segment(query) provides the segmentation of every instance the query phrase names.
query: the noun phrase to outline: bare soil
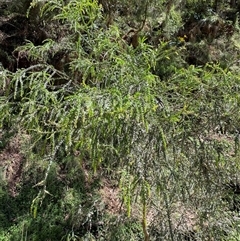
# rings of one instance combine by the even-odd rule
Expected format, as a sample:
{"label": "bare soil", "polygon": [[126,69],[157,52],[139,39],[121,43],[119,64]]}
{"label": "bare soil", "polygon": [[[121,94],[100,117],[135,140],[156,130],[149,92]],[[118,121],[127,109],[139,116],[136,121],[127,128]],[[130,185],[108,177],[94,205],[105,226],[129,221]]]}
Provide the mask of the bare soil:
{"label": "bare soil", "polygon": [[[9,193],[12,196],[16,196],[18,193],[18,186],[20,185],[22,177],[22,170],[24,158],[24,156],[20,151],[20,139],[17,135],[12,138],[11,139],[4,149],[0,152],[0,169],[2,173],[1,174],[3,181],[6,181]],[[0,134],[0,142],[2,138]]]}

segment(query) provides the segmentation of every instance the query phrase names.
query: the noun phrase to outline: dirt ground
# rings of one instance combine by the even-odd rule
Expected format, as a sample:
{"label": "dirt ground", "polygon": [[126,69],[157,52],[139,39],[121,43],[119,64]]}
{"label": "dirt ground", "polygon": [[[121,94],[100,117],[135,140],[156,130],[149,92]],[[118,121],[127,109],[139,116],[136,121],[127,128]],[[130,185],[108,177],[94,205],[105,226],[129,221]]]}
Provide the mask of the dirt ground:
{"label": "dirt ground", "polygon": [[[10,195],[15,196],[18,194],[17,188],[21,182],[22,172],[23,163],[24,159],[24,155],[20,152],[20,147],[21,145],[19,135],[18,137],[17,135],[10,139],[10,140],[3,150],[0,151],[0,171],[1,179],[5,182],[7,182],[8,189]],[[0,141],[4,141],[1,139],[3,138],[1,134],[0,135]]]}

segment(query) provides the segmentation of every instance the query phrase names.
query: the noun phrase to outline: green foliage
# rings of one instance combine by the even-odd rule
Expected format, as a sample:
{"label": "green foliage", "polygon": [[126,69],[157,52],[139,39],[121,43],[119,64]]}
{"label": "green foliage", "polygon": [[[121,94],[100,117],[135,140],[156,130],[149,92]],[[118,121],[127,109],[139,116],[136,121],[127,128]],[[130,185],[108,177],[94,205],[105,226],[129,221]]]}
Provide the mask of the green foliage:
{"label": "green foliage", "polygon": [[[223,185],[239,173],[239,90],[240,79],[238,73],[223,68],[219,65],[209,63],[202,67],[188,66],[182,57],[183,46],[161,41],[158,46],[150,46],[144,36],[135,49],[123,41],[121,29],[116,23],[104,27],[102,8],[106,8],[112,1],[102,1],[102,7],[97,1],[87,0],[56,1],[52,0],[42,5],[41,14],[50,17],[52,13],[57,13],[52,17],[61,26],[68,27],[67,36],[57,40],[48,39],[39,47],[29,41],[17,50],[26,53],[32,64],[29,68],[19,69],[13,73],[2,69],[0,80],[0,126],[5,133],[12,125],[30,136],[26,141],[25,156],[33,165],[25,164],[23,184],[28,184],[24,190],[23,185],[18,196],[9,204],[14,211],[12,217],[17,211],[17,204],[24,200],[24,209],[16,224],[0,215],[0,222],[6,224],[1,231],[3,239],[8,240],[144,240],[177,240],[187,235],[186,229],[194,234],[192,239],[203,240],[222,240],[224,236],[235,232],[239,229],[234,224],[235,214],[229,211],[228,205],[224,199]],[[106,211],[98,192],[99,184],[105,178],[119,180],[120,196],[127,212],[126,216],[118,221]],[[166,10],[163,29],[169,38],[176,34],[183,23],[183,14],[177,2],[165,6],[166,2],[161,0],[156,6]],[[138,26],[144,23],[155,1],[147,1],[146,6],[142,1],[136,10]],[[118,9],[137,3],[123,1],[114,7]],[[4,191],[0,198],[4,206],[10,198]],[[60,61],[54,57],[61,53]],[[33,0],[32,7],[39,2]],[[31,190],[27,196],[26,190]],[[205,0],[201,6],[205,6]]]}
{"label": "green foliage", "polygon": [[112,225],[112,226],[108,227],[112,229],[112,232],[108,232],[110,233],[106,236],[107,240],[119,241],[130,240],[143,240],[143,234],[142,236],[141,226],[138,222],[129,220],[121,220],[121,224],[120,222],[116,220],[115,223],[113,220]]}
{"label": "green foliage", "polygon": [[181,28],[183,24],[182,21],[181,12],[180,10],[176,10],[176,6],[172,5],[170,9],[165,21],[164,31],[166,35],[166,38],[169,39],[175,34],[177,33],[180,28]]}

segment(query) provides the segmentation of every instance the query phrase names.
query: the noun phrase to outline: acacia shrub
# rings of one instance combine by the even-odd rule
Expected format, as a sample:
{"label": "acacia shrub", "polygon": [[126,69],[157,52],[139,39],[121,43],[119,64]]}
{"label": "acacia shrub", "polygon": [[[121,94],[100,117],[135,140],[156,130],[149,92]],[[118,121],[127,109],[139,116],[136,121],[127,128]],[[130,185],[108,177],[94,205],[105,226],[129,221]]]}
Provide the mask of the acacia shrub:
{"label": "acacia shrub", "polygon": [[[29,43],[23,47],[33,59],[41,59],[41,63],[13,73],[3,70],[1,85],[6,90],[1,99],[1,127],[5,121],[25,130],[31,138],[30,152],[35,146],[39,160],[45,163],[45,173],[38,193],[31,203],[31,214],[36,218],[40,218],[42,208],[41,203],[47,204],[54,191],[50,183],[54,178],[54,167],[62,164],[64,157],[70,172],[72,160],[80,164],[84,162],[87,166],[91,166],[95,175],[103,175],[109,179],[113,176],[119,180],[123,202],[127,211],[126,216],[137,214],[137,233],[141,224],[144,240],[174,240],[187,231],[192,232],[195,238],[200,240],[221,239],[223,235],[222,230],[227,234],[235,230],[233,213],[229,212],[227,204],[222,199],[222,184],[238,172],[237,160],[239,155],[234,138],[234,132],[238,127],[239,97],[237,91],[239,83],[239,76],[225,70],[216,65],[199,68],[192,66],[185,68],[175,67],[167,78],[162,81],[152,73],[156,66],[156,61],[172,58],[174,50],[166,51],[163,45],[153,48],[140,39],[139,46],[135,49],[121,41],[119,26],[111,26],[105,29],[101,27],[102,13],[96,1],[78,1],[74,0],[65,5],[60,5],[58,1],[48,1],[42,10],[47,12],[57,8],[59,12],[54,18],[67,25],[73,33],[68,39],[71,56],[68,72],[57,70],[46,61],[49,51],[59,48],[60,43],[49,40],[39,47]],[[72,203],[72,217],[79,217],[72,220],[72,231],[67,230],[63,237],[70,237],[75,234],[82,238],[85,234],[79,233],[77,228],[85,222],[78,215],[78,203]],[[189,227],[184,215],[185,211],[193,218],[193,224]],[[63,84],[54,85],[56,74],[65,80]],[[104,237],[113,237],[103,231]],[[90,229],[89,239],[94,237]],[[77,176],[83,173],[79,172],[72,172]],[[110,225],[104,229],[109,230]],[[6,84],[10,77],[10,83]]]}

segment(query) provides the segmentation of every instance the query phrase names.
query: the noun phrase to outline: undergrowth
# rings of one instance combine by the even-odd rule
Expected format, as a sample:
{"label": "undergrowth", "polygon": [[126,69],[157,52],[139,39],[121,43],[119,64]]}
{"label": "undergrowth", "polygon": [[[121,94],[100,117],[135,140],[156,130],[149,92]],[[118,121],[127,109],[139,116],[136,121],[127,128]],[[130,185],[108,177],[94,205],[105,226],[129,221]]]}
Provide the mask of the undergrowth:
{"label": "undergrowth", "polygon": [[[219,63],[209,55],[215,49],[211,46],[213,33],[206,33],[202,25],[197,24],[190,30],[202,27],[194,40],[187,36],[176,36],[183,26],[184,16],[179,4],[150,1],[144,11],[137,10],[138,28],[128,32],[129,36],[122,35],[127,23],[114,23],[105,25],[105,17],[121,16],[122,4],[111,7],[112,1],[101,1],[87,0],[83,1],[73,0],[67,2],[51,0],[44,3],[33,0],[30,10],[36,7],[43,25],[47,20],[63,28],[62,37],[45,39],[40,46],[28,41],[15,49],[20,56],[26,56],[29,66],[12,71],[2,68],[0,80],[0,103],[1,153],[8,149],[8,144],[17,132],[21,137],[19,153],[23,156],[21,178],[13,179],[17,173],[12,166],[12,156],[3,165],[9,174],[1,184],[0,201],[0,240],[148,240],[230,240],[239,230],[237,220],[237,193],[239,169],[239,96],[240,78],[237,71],[231,71],[231,64],[224,65],[224,56]],[[148,21],[154,4],[164,11],[165,20],[161,20],[156,39],[138,34],[146,27],[153,27]],[[117,201],[113,211],[109,206],[100,191],[108,183],[109,192],[116,191]],[[197,46],[202,46],[202,55],[190,63],[187,51],[195,51]],[[14,183],[14,195],[9,192],[9,185]],[[232,196],[228,194],[229,183],[232,187]],[[197,38],[205,38],[203,45]],[[192,10],[194,1],[188,1]],[[13,126],[14,133],[9,135]]]}

